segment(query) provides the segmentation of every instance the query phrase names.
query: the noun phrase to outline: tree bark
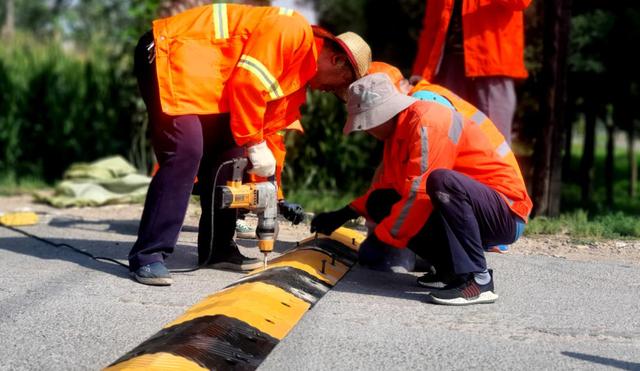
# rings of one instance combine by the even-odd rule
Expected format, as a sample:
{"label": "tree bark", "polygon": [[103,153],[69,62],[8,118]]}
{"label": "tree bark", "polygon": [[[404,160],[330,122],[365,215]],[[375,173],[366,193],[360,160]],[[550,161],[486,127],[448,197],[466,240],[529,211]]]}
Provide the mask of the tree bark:
{"label": "tree bark", "polygon": [[630,123],[627,133],[628,149],[629,176],[629,186],[628,193],[631,198],[635,198],[637,194],[638,171],[637,166],[637,158],[635,152],[635,129],[633,123]]}
{"label": "tree bark", "polygon": [[606,203],[609,209],[613,208],[614,200],[613,190],[614,178],[614,146],[615,126],[610,118],[607,118],[606,126],[607,128],[607,141],[605,167],[606,200]]}
{"label": "tree bark", "polygon": [[593,187],[594,171],[595,143],[596,121],[597,117],[594,105],[591,101],[585,101],[585,132],[583,148],[583,152],[581,160],[580,169],[581,201],[582,207],[586,208],[590,205]]}
{"label": "tree bark", "polygon": [[6,6],[5,10],[6,14],[4,23],[2,28],[1,35],[9,38],[13,36],[15,32],[15,5],[14,0],[6,0],[5,6]]}
{"label": "tree bark", "polygon": [[565,118],[567,58],[571,11],[571,0],[546,0],[544,4],[544,65],[542,75],[543,86],[541,100],[543,123],[542,131],[536,142],[533,195],[534,205],[533,215],[557,216],[560,212],[563,135]]}

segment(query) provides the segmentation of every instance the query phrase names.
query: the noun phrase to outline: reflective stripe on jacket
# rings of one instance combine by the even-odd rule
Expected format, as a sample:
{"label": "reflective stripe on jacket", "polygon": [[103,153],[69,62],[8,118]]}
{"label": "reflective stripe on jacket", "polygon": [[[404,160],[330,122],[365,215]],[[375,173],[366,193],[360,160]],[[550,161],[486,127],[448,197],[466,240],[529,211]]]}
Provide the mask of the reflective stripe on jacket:
{"label": "reflective stripe on jacket", "polygon": [[433,209],[430,199],[426,192],[426,184],[429,174],[434,170],[439,168],[452,169],[468,176],[490,187],[498,192],[517,215],[526,220],[532,208],[532,203],[527,193],[524,181],[516,164],[509,163],[499,148],[495,148],[494,141],[480,125],[463,117],[460,113],[434,102],[421,101],[415,103],[398,115],[396,128],[392,137],[385,141],[382,172],[379,179],[366,194],[352,202],[351,206],[364,216],[367,197],[373,190],[381,188],[394,188],[403,198],[393,206],[390,215],[377,225],[375,235],[384,242],[399,248],[406,247],[410,239],[417,234],[427,221]]}
{"label": "reflective stripe on jacket", "polygon": [[509,144],[488,116],[471,104],[454,93],[450,90],[440,85],[431,83],[423,79],[414,86],[408,95],[412,95],[416,92],[421,91],[430,91],[438,94],[448,99],[457,111],[466,119],[471,121],[479,126],[491,142],[495,151],[502,155],[504,160],[516,170],[520,178],[523,178],[516,158]]}
{"label": "reflective stripe on jacket", "polygon": [[[462,0],[462,14],[463,44],[465,64],[465,73],[468,77],[491,76],[505,76],[515,78],[527,78],[527,73],[524,63],[524,49],[523,10],[530,4],[531,0]],[[428,0],[426,7],[422,29],[418,42],[418,49],[413,68],[413,75],[420,75],[429,80],[433,80],[442,57],[447,32],[455,0]]]}
{"label": "reflective stripe on jacket", "polygon": [[231,128],[238,146],[263,140],[264,130],[276,132],[299,117],[298,109],[305,99],[305,86],[315,73],[318,52],[311,27],[303,17],[291,10],[275,7],[258,7],[228,4],[215,4],[194,8],[172,17],[154,21],[153,28],[156,51],[156,66],[161,100],[163,111],[170,115],[231,113]]}

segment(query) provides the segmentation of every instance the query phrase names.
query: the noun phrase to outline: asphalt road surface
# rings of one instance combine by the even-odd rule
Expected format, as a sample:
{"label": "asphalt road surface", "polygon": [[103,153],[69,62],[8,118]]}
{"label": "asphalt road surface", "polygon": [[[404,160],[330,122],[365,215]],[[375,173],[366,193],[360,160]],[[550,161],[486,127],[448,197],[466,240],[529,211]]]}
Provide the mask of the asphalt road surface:
{"label": "asphalt road surface", "polygon": [[[506,255],[489,254],[499,300],[496,304],[464,307],[439,306],[428,302],[426,292],[414,285],[417,274],[383,274],[356,267],[308,313],[262,364],[260,370],[422,370],[607,369],[640,370],[640,262],[574,260],[513,252]],[[131,281],[125,269],[117,265],[95,261],[68,249],[54,247],[0,227],[0,370],[95,370],[106,366],[159,330],[199,300],[240,278],[241,274],[207,269],[174,276],[174,286],[161,288],[145,286]],[[111,207],[96,209],[89,214],[81,209],[58,211],[36,205],[42,216],[40,224],[23,230],[58,243],[66,243],[98,255],[113,257],[125,262],[128,251],[135,238],[140,207]],[[169,261],[171,268],[187,268],[196,262],[196,225],[191,214],[180,238],[179,247]],[[307,232],[303,228],[283,233],[277,250],[284,251]],[[247,249],[246,253],[258,256],[256,249]]]}

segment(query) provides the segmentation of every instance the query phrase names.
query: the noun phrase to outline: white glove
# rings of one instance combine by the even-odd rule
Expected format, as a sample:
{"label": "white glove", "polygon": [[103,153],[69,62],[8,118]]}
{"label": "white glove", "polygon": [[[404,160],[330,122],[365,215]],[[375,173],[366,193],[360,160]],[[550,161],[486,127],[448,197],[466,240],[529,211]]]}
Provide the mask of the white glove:
{"label": "white glove", "polygon": [[247,172],[266,178],[275,175],[276,161],[271,151],[268,147],[265,141],[263,141],[247,148],[247,155],[253,167]]}

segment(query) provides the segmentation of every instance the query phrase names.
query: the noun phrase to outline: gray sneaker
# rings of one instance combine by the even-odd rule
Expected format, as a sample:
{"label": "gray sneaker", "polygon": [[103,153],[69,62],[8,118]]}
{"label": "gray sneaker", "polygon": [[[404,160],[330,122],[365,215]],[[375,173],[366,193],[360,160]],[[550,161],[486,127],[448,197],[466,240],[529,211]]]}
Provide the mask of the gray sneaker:
{"label": "gray sneaker", "polygon": [[143,284],[157,286],[167,286],[171,285],[173,281],[169,271],[166,267],[163,262],[156,262],[139,267],[135,272],[131,272],[131,274],[135,280]]}

